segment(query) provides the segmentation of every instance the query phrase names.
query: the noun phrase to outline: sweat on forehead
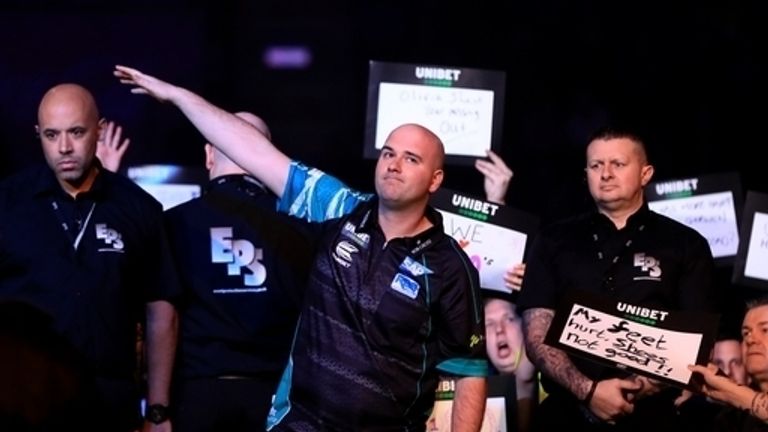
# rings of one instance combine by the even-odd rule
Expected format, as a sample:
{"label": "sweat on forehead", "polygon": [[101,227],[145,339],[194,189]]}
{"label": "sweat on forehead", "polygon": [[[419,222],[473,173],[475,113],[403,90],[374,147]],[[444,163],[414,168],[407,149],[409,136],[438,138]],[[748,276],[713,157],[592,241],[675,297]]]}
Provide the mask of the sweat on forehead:
{"label": "sweat on forehead", "polygon": [[79,109],[86,114],[89,119],[98,121],[99,117],[98,109],[94,98],[90,91],[77,84],[67,83],[55,86],[48,90],[43,97],[40,103],[38,111],[38,121],[41,122],[45,113],[63,106],[67,106]]}

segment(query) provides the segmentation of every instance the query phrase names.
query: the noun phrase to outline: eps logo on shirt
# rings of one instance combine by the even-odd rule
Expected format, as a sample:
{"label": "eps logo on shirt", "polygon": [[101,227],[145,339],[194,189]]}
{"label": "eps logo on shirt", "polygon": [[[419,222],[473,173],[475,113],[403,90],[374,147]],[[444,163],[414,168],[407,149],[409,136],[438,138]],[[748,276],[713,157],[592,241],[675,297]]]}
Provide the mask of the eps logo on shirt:
{"label": "eps logo on shirt", "polygon": [[646,275],[636,276],[632,280],[649,280],[660,281],[662,273],[661,264],[660,260],[644,253],[640,252],[641,253],[635,253],[633,262],[634,266],[640,268],[641,272],[646,273]]}
{"label": "eps logo on shirt", "polygon": [[213,263],[227,263],[227,274],[231,276],[241,275],[243,266],[251,271],[243,275],[243,283],[247,286],[257,286],[261,285],[265,282],[267,275],[266,267],[260,262],[263,258],[263,249],[255,247],[250,241],[243,239],[233,239],[233,231],[231,227],[214,227],[210,229],[211,241],[211,255]]}
{"label": "eps logo on shirt", "polygon": [[116,230],[108,227],[107,224],[102,223],[95,225],[96,234],[96,238],[104,241],[108,247],[99,249],[100,252],[123,252],[124,244],[121,238],[121,234]]}

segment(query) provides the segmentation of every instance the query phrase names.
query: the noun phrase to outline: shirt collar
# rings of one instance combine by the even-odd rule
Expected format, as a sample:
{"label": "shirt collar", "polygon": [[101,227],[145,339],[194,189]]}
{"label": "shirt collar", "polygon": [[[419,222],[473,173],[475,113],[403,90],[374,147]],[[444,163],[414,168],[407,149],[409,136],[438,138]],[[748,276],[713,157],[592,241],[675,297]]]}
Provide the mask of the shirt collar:
{"label": "shirt collar", "polygon": [[[647,201],[644,200],[642,205],[636,212],[629,216],[625,228],[634,228],[646,224],[650,217],[651,213]],[[609,226],[616,230],[614,223],[604,214],[595,209],[591,217],[592,221],[600,226]]]}
{"label": "shirt collar", "polygon": [[208,190],[224,185],[228,185],[238,189],[243,189],[247,192],[254,194],[258,192],[263,193],[269,192],[264,185],[264,184],[254,177],[246,174],[229,174],[216,177],[210,180],[207,186]]}
{"label": "shirt collar", "polygon": [[[45,166],[41,168],[40,173],[36,182],[32,189],[33,195],[38,196],[62,195],[71,196],[63,190],[54,173],[49,167]],[[98,199],[102,198],[107,194],[108,184],[105,178],[110,174],[105,174],[105,170],[98,159],[99,158],[93,158],[93,165],[98,171],[93,183],[88,191],[78,194],[78,197],[82,196],[86,196],[92,199]]]}
{"label": "shirt collar", "polygon": [[[411,250],[411,254],[415,255],[422,252],[436,243],[441,236],[445,235],[443,225],[442,215],[435,209],[428,205],[425,210],[425,215],[432,224],[432,227],[412,237],[401,237],[390,240],[393,241],[403,242],[407,248]],[[360,205],[358,210],[350,217],[350,221],[357,227],[355,232],[364,232],[369,233],[376,229],[380,229],[377,216],[379,200],[375,198],[367,202]]]}

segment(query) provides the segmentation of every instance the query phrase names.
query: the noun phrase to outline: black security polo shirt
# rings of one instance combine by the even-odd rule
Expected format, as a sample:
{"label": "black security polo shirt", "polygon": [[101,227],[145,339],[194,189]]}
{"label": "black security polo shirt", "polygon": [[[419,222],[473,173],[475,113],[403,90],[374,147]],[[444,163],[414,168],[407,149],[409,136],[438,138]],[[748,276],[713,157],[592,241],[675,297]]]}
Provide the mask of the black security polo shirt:
{"label": "black security polo shirt", "polygon": [[212,179],[204,195],[166,211],[167,230],[184,293],[179,306],[181,317],[176,372],[180,378],[194,378],[231,376],[266,379],[276,383],[286,363],[300,306],[300,300],[313,256],[313,246],[302,227],[296,220],[276,212],[276,199],[251,177],[242,175],[229,175]]}
{"label": "black security polo shirt", "polygon": [[[518,303],[519,309],[541,308],[556,309],[561,298],[571,290],[588,291],[632,304],[645,305],[651,308],[710,312],[716,310],[713,282],[713,259],[707,242],[698,232],[671,219],[649,210],[645,205],[628,219],[626,226],[619,231],[605,215],[596,212],[587,214],[555,224],[542,232],[534,242],[529,256],[523,286]],[[618,376],[617,371],[607,370],[572,355],[571,360],[584,373],[592,379]]]}
{"label": "black security polo shirt", "polygon": [[136,368],[136,323],[143,318],[145,304],[150,301],[173,298],[179,292],[162,223],[162,207],[152,197],[126,178],[101,169],[89,191],[78,195],[76,199],[63,192],[52,171],[47,166],[38,166],[22,172],[0,183],[0,298],[27,301],[54,317],[54,325],[85,357],[90,368],[99,376],[130,379]]}

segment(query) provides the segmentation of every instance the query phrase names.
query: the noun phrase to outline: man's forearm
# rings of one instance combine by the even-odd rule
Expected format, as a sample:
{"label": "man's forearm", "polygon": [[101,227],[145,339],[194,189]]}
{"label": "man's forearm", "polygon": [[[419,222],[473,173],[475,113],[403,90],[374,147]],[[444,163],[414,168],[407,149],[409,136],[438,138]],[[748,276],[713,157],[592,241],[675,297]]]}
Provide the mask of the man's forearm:
{"label": "man's forearm", "polygon": [[283,195],[290,167],[291,159],[279,150],[257,129],[242,119],[212,104],[198,95],[180,87],[176,87],[170,99],[186,116],[205,138],[238,165],[260,180],[274,193],[279,197]]}
{"label": "man's forearm", "polygon": [[579,371],[563,351],[546,345],[544,341],[555,313],[551,309],[539,308],[533,308],[523,312],[526,347],[528,355],[541,372],[568,390],[580,400],[584,400],[587,396],[593,381]]}
{"label": "man's forearm", "polygon": [[165,301],[156,301],[147,304],[147,337],[146,344],[148,376],[147,381],[148,392],[147,397],[149,404],[169,404],[169,392],[173,367],[176,345],[178,325],[178,318],[175,308],[169,303]]}
{"label": "man's forearm", "polygon": [[485,412],[485,406],[487,394],[487,385],[485,377],[463,377],[456,380],[456,386],[452,411],[451,415],[452,429],[454,432],[465,431],[479,431],[482,424],[483,417]]}

